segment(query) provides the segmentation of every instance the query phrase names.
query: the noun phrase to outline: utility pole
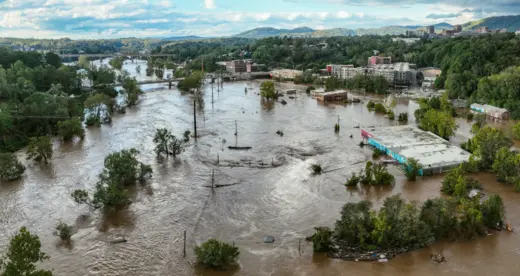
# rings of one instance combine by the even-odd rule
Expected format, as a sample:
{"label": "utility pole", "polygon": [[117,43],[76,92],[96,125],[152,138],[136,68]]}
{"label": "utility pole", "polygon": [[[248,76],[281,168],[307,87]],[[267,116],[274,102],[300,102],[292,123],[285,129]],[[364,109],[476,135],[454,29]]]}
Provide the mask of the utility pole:
{"label": "utility pole", "polygon": [[237,122],[235,119],[235,132],[236,142],[236,146],[237,148],[238,138],[238,133],[237,126]]}
{"label": "utility pole", "polygon": [[215,180],[214,175],[214,168],[212,171],[212,192],[214,192],[214,178]]}
{"label": "utility pole", "polygon": [[197,140],[197,130],[196,113],[196,101],[194,98],[193,105],[194,121],[194,132],[195,140]]}

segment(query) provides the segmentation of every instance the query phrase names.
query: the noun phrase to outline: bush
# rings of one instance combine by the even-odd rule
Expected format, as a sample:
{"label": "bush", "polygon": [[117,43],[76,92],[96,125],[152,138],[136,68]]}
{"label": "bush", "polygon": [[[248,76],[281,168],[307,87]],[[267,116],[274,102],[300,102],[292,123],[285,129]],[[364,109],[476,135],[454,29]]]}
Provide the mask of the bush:
{"label": "bush", "polygon": [[370,100],[367,104],[367,108],[369,109],[373,109],[375,107],[375,103]]}
{"label": "bush", "polygon": [[401,122],[407,122],[408,120],[408,113],[400,113],[398,117],[398,121]]}
{"label": "bush", "polygon": [[356,175],[356,173],[353,173],[352,175],[347,181],[345,185],[345,186],[350,187],[358,186],[356,185],[361,181],[361,177]]}
{"label": "bush", "polygon": [[7,181],[12,181],[21,178],[25,170],[26,169],[24,165],[20,163],[15,154],[11,153],[0,153],[0,180]]}
{"label": "bush", "polygon": [[383,151],[379,149],[375,148],[373,152],[372,157],[374,159],[376,159],[380,157],[385,155],[386,154],[385,151]]}
{"label": "bush", "polygon": [[236,261],[239,255],[239,249],[229,244],[219,241],[215,239],[210,239],[202,244],[201,246],[196,246],[194,250],[196,255],[197,261],[200,264],[206,267],[222,270],[228,267],[236,264]]}
{"label": "bush", "polygon": [[89,126],[99,126],[101,123],[100,118],[96,116],[91,116],[93,115],[89,116],[88,116],[85,122],[86,125]]}
{"label": "bush", "polygon": [[335,124],[334,129],[335,133],[338,133],[340,130],[340,125],[339,124]]}
{"label": "bush", "polygon": [[472,112],[468,112],[466,115],[466,120],[468,121],[472,121],[474,117],[474,114]]}
{"label": "bush", "polygon": [[316,164],[312,164],[314,165],[311,165],[311,170],[313,174],[313,175],[317,175],[322,173],[322,169],[321,165]]}
{"label": "bush", "polygon": [[378,103],[374,105],[374,110],[376,113],[380,113],[384,114],[388,112],[387,111],[385,107],[382,103]]}
{"label": "bush", "polygon": [[388,118],[391,120],[395,120],[395,115],[393,111],[388,111]]}
{"label": "bush", "polygon": [[61,240],[64,241],[70,241],[70,239],[73,233],[73,227],[66,224],[62,222],[58,223],[58,224],[55,229],[54,235],[60,237]]}
{"label": "bush", "polygon": [[332,242],[332,237],[333,233],[331,229],[327,227],[317,227],[315,228],[316,232],[312,237],[313,247],[313,252],[316,253],[324,252],[328,252],[331,250]]}
{"label": "bush", "polygon": [[317,89],[313,86],[308,86],[306,90],[306,93],[309,94],[310,94],[311,91]]}

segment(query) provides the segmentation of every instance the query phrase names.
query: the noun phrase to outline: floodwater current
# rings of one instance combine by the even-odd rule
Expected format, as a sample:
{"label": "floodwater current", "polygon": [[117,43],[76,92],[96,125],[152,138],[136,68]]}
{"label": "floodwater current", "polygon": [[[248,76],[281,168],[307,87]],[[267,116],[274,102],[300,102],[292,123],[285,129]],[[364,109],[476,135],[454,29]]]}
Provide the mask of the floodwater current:
{"label": "floodwater current", "polygon": [[[387,263],[363,263],[334,260],[321,255],[312,255],[312,244],[303,241],[318,226],[333,226],[344,203],[370,199],[378,209],[386,197],[399,193],[409,200],[423,201],[440,195],[440,176],[423,178],[414,183],[406,181],[401,171],[393,167],[389,168],[397,177],[397,184],[392,188],[346,189],[343,184],[352,172],[358,171],[371,156],[371,150],[358,147],[361,131],[354,126],[390,125],[395,124],[383,116],[369,112],[364,105],[322,105],[302,92],[293,99],[286,97],[287,105],[260,100],[258,82],[225,83],[220,89],[207,83],[204,88],[204,104],[197,103],[197,122],[200,139],[190,142],[185,152],[175,160],[158,160],[154,153],[153,136],[157,128],[167,127],[177,135],[193,128],[193,99],[175,89],[155,89],[144,94],[137,107],[128,109],[126,114],[114,117],[112,124],[88,129],[84,140],[66,144],[55,140],[53,160],[47,165],[38,165],[28,162],[25,176],[20,181],[0,184],[0,248],[4,248],[10,237],[23,225],[41,238],[43,250],[52,258],[42,265],[53,270],[55,275],[77,276],[92,275],[383,275],[519,275],[520,236],[514,233],[499,232],[473,241],[438,243],[426,248],[401,255]],[[136,187],[132,205],[116,213],[102,213],[74,203],[69,194],[75,189],[93,189],[107,154],[131,147],[140,150],[139,159],[153,166],[154,175],[149,184]],[[236,244],[240,249],[239,268],[231,271],[216,272],[196,267],[192,247],[212,237]],[[520,195],[513,192],[512,188],[497,183],[491,174],[477,174],[487,194],[498,193],[504,198],[508,222],[514,227],[520,225]],[[71,247],[62,245],[51,233],[59,220],[75,226],[76,230]],[[325,171],[334,170],[319,176],[311,176],[309,165],[321,163]],[[432,262],[429,256],[441,252],[447,259],[447,263],[439,264]],[[398,113],[409,111],[409,117],[413,118],[413,108],[405,102],[397,105]],[[226,147],[234,145],[254,147],[249,151],[231,151]],[[110,245],[112,239],[123,235],[129,242]],[[187,257],[183,257],[183,231],[187,232]],[[275,244],[263,244],[263,238],[269,234],[275,237]],[[213,169],[215,184],[224,185],[213,192],[210,188]],[[339,115],[341,129],[336,135],[333,129]],[[275,133],[283,130],[283,138]],[[235,139],[235,120],[238,134]]]}

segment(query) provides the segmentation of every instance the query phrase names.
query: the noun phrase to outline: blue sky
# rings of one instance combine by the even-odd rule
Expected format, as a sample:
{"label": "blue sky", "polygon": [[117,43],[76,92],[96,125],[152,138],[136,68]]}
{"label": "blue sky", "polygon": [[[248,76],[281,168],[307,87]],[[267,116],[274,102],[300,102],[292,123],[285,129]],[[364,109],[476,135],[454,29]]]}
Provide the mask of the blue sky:
{"label": "blue sky", "polygon": [[415,0],[233,0],[0,0],[0,37],[21,37],[52,38],[67,37],[75,39],[86,38],[159,37],[193,35],[206,36],[227,36],[258,27],[294,28],[303,26],[316,29],[335,28],[369,28],[393,25],[424,25],[445,22],[455,24],[490,16],[520,14],[520,0]]}

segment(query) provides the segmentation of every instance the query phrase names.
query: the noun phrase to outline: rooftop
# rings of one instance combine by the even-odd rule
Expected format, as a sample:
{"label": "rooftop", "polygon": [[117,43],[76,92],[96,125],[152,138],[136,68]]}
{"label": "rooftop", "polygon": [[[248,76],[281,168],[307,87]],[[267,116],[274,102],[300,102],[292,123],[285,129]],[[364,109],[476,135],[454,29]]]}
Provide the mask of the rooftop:
{"label": "rooftop", "polygon": [[467,152],[434,134],[433,133],[421,130],[413,126],[406,125],[404,126],[388,127],[368,129],[364,130],[369,135],[371,139],[377,141],[380,145],[401,156],[406,159],[413,158],[417,159],[425,168],[432,168],[453,166],[468,161],[471,154]]}

